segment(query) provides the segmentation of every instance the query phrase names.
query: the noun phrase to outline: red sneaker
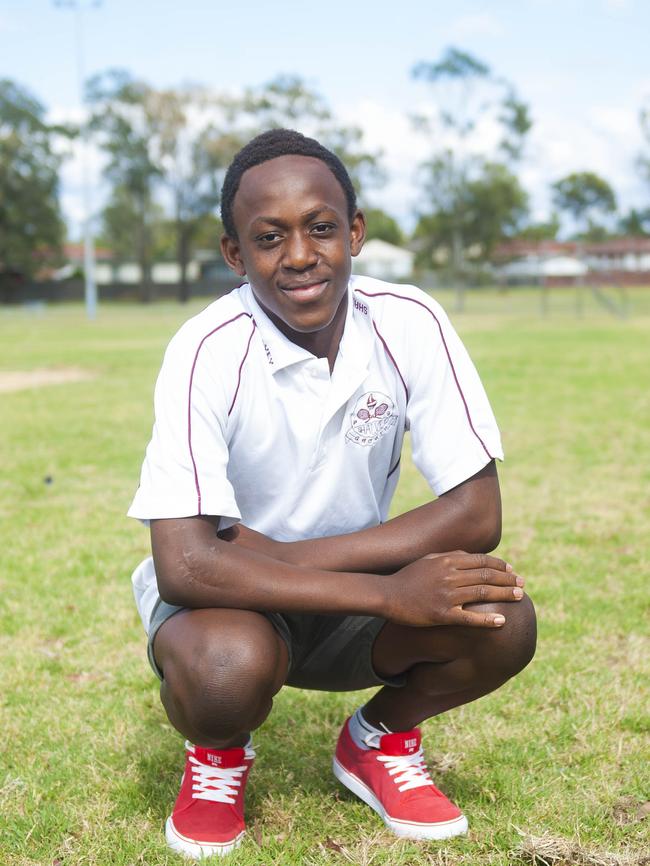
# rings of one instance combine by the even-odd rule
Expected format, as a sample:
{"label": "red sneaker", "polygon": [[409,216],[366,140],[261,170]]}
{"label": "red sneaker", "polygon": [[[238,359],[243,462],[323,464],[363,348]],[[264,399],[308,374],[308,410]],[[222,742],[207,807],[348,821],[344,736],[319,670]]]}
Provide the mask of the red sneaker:
{"label": "red sneaker", "polygon": [[255,758],[255,753],[252,747],[221,750],[201,748],[186,742],[186,763],[179,794],[172,814],[166,821],[166,837],[168,845],[176,851],[197,859],[214,855],[224,855],[240,845],[245,833],[243,810],[244,791],[249,771]]}
{"label": "red sneaker", "polygon": [[341,732],[333,761],[333,771],[338,780],[377,812],[392,831],[399,836],[420,839],[441,839],[465,833],[468,825],[465,815],[434,786],[424,763],[419,729],[382,735],[379,739],[379,748],[362,749],[355,744],[350,735],[348,719]]}

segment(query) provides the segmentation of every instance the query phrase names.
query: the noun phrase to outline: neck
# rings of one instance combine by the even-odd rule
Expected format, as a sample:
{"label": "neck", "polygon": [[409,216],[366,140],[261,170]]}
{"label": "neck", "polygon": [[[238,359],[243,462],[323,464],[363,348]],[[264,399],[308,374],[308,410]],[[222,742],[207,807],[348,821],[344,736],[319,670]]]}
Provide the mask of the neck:
{"label": "neck", "polygon": [[344,329],[347,312],[347,292],[342,299],[332,320],[325,328],[311,332],[301,332],[293,330],[283,321],[264,307],[266,313],[280,331],[292,342],[319,358],[327,357],[331,373],[333,369]]}

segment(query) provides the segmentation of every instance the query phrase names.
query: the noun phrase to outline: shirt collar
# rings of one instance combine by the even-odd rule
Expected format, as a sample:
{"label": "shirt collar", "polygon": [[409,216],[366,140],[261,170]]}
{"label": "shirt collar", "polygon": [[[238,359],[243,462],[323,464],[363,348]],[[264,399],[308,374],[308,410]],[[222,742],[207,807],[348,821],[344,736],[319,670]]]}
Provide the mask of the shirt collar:
{"label": "shirt collar", "polygon": [[[287,338],[274,324],[259,304],[249,283],[245,283],[239,290],[243,305],[252,315],[263,343],[271,370],[273,374],[293,364],[313,359],[313,355]],[[355,303],[352,278],[348,290],[346,319],[338,356],[337,365],[342,358],[344,367],[367,367],[372,347],[371,321],[367,305],[358,301]]]}
{"label": "shirt collar", "polygon": [[239,290],[244,306],[252,315],[263,343],[269,365],[273,374],[293,364],[312,358],[311,353],[292,342],[277,328],[259,304],[250,285],[246,283]]}

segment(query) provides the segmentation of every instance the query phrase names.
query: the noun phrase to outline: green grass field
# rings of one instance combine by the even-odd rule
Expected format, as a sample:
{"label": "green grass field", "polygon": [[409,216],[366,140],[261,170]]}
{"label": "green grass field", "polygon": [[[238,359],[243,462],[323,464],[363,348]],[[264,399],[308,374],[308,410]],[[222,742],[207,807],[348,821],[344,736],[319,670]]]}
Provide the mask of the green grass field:
{"label": "green grass field", "polygon": [[[471,826],[469,837],[445,843],[400,843],[383,830],[378,816],[338,786],[328,769],[341,720],[365,695],[284,691],[257,737],[258,761],[248,790],[248,841],[227,861],[231,866],[352,864],[408,866],[422,864],[595,864],[650,864],[648,739],[648,594],[650,518],[650,291],[631,292],[628,318],[618,320],[588,298],[578,318],[571,297],[553,293],[547,317],[540,318],[536,293],[478,293],[455,320],[480,370],[502,428],[507,461],[500,469],[504,503],[504,536],[499,550],[524,576],[539,613],[539,652],[529,668],[495,694],[425,724],[425,749],[440,786],[464,808]],[[70,866],[74,864],[182,864],[165,846],[162,827],[177,791],[182,763],[182,741],[167,723],[145,655],[145,637],[132,602],[129,574],[148,548],[147,531],[124,516],[133,493],[152,422],[152,388],[165,344],[180,322],[203,304],[193,302],[189,309],[171,305],[103,307],[96,323],[86,323],[81,307],[50,308],[44,311],[0,310],[0,384],[6,371],[77,368],[90,372],[94,379],[1,393],[0,552],[0,865],[5,866]],[[405,510],[427,499],[427,488],[406,461],[394,510]]]}

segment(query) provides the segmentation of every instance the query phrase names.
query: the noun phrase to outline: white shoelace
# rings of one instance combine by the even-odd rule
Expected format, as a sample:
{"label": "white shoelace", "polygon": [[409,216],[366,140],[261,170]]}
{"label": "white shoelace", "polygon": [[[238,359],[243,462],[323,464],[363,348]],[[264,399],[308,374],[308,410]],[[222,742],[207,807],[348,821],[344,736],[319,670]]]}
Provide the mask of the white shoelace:
{"label": "white shoelace", "polygon": [[383,763],[401,792],[433,784],[432,780],[424,762],[423,748],[420,748],[416,753],[409,755],[401,755],[397,756],[380,754],[376,756],[379,761]]}
{"label": "white shoelace", "polygon": [[247,768],[245,765],[229,768],[222,768],[203,764],[190,755],[189,760],[192,765],[193,798],[225,803],[234,803],[244,774]]}

